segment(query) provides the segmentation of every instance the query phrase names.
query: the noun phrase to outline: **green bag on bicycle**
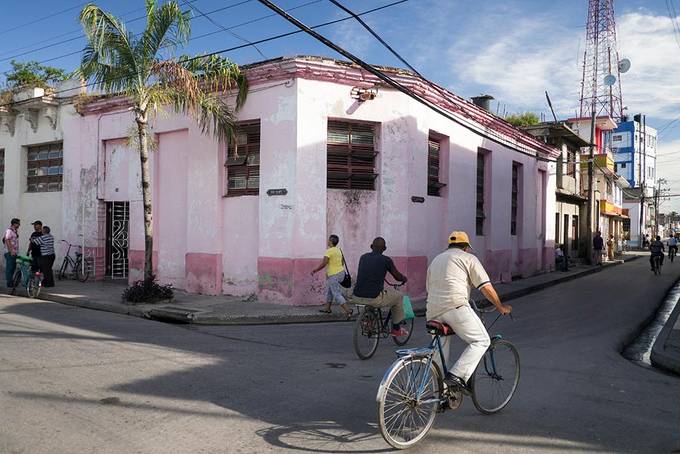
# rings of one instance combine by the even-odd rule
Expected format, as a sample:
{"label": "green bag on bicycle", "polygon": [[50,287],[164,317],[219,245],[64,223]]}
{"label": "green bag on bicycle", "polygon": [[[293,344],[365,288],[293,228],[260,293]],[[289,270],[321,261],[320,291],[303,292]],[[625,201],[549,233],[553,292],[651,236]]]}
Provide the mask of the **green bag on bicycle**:
{"label": "green bag on bicycle", "polygon": [[403,303],[404,319],[406,320],[415,318],[415,314],[408,295],[404,295],[403,298]]}

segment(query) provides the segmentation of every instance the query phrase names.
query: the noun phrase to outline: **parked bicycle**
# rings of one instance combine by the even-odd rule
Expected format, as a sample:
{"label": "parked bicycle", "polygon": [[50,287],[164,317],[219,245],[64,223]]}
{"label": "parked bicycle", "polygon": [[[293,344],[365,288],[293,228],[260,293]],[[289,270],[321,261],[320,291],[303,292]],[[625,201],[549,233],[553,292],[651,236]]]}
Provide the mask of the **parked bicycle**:
{"label": "parked bicycle", "polygon": [[25,287],[27,291],[27,295],[32,298],[37,298],[41,290],[43,277],[42,273],[38,271],[34,272],[31,270],[32,258],[27,256],[19,255],[16,258],[16,263],[17,267],[14,273],[12,283],[11,295],[15,295],[18,287]]}
{"label": "parked bicycle", "polygon": [[[64,258],[57,277],[61,280],[65,278],[70,268],[72,272],[68,275],[71,275],[80,282],[84,282],[88,279],[92,268],[92,264],[89,258],[83,258],[82,250],[81,246],[72,244],[65,240],[61,240],[68,245],[67,253]],[[70,254],[72,248],[76,248],[75,255],[75,260]],[[84,267],[83,264],[83,259],[84,261]]]}
{"label": "parked bicycle", "polygon": [[[450,388],[443,382],[448,370],[442,347],[441,337],[455,334],[449,325],[433,320],[426,322],[427,332],[433,336],[429,345],[423,348],[403,349],[396,352],[398,357],[383,377],[376,396],[380,431],[384,439],[394,448],[403,449],[411,447],[426,437],[434,422],[437,414],[448,409],[455,410],[460,406],[464,394],[459,390]],[[486,415],[497,413],[508,405],[518,386],[520,374],[520,364],[518,350],[500,334],[492,336],[490,345],[469,382],[472,391],[471,398],[476,409]],[[480,309],[472,300],[472,306],[484,322],[484,313],[496,310],[492,305]],[[488,328],[489,330],[500,317],[500,314]],[[438,354],[442,368],[435,359]]]}
{"label": "parked bicycle", "polygon": [[[360,359],[365,360],[371,358],[376,352],[381,337],[384,338],[390,337],[390,333],[392,325],[391,320],[392,315],[391,310],[386,313],[384,317],[381,308],[364,305],[356,305],[359,312],[354,326],[353,337],[353,344],[355,352]],[[397,346],[404,346],[412,336],[414,319],[410,318],[402,321],[400,324],[404,326],[409,334],[400,337],[392,336],[393,340]],[[386,283],[397,289],[405,284]]]}

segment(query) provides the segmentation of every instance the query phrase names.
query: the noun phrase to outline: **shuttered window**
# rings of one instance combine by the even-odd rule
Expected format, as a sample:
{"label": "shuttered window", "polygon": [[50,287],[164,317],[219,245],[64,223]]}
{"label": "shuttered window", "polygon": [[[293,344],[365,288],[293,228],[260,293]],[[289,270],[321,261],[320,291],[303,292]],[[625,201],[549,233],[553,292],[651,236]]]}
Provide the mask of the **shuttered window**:
{"label": "shuttered window", "polygon": [[226,196],[259,195],[260,155],[260,120],[238,123],[235,132],[235,139],[230,140],[227,149],[225,166],[226,170],[227,189]]}
{"label": "shuttered window", "polygon": [[476,235],[480,236],[484,236],[485,216],[485,167],[486,153],[479,148],[477,156],[476,183]]}
{"label": "shuttered window", "polygon": [[0,194],[4,193],[4,171],[5,165],[4,161],[5,157],[5,151],[4,149],[0,149]]}
{"label": "shuttered window", "polygon": [[517,223],[519,203],[519,176],[520,164],[516,163],[513,163],[512,168],[512,181],[511,204],[511,235],[517,235]]}
{"label": "shuttered window", "polygon": [[28,147],[27,164],[27,192],[57,192],[62,191],[63,171],[63,143],[56,143],[33,147]]}
{"label": "shuttered window", "polygon": [[352,189],[375,190],[375,181],[377,177],[375,170],[375,162],[377,153],[375,149],[375,126],[370,124],[335,121],[329,121],[327,136],[327,187],[335,189]]}
{"label": "shuttered window", "polygon": [[440,179],[441,155],[441,142],[434,137],[430,136],[428,142],[428,196],[440,196],[441,189],[447,185],[441,183]]}

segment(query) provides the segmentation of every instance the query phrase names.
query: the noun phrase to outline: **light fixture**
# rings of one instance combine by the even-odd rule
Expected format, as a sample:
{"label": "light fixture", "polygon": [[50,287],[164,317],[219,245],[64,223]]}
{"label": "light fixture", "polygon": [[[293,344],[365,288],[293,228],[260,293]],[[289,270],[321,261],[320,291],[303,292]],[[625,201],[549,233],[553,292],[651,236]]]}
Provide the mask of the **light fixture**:
{"label": "light fixture", "polygon": [[359,102],[362,102],[375,99],[378,93],[378,89],[375,84],[366,82],[362,82],[352,88],[350,94],[351,97]]}

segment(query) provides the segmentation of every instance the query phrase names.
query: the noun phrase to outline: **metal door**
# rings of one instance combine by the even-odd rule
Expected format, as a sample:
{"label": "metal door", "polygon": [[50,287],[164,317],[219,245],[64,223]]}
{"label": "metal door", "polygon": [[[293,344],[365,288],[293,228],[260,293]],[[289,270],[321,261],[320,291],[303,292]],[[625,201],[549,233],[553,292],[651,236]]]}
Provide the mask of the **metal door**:
{"label": "metal door", "polygon": [[128,277],[129,227],[129,202],[107,202],[106,266],[106,275],[111,278],[116,279],[125,279]]}

